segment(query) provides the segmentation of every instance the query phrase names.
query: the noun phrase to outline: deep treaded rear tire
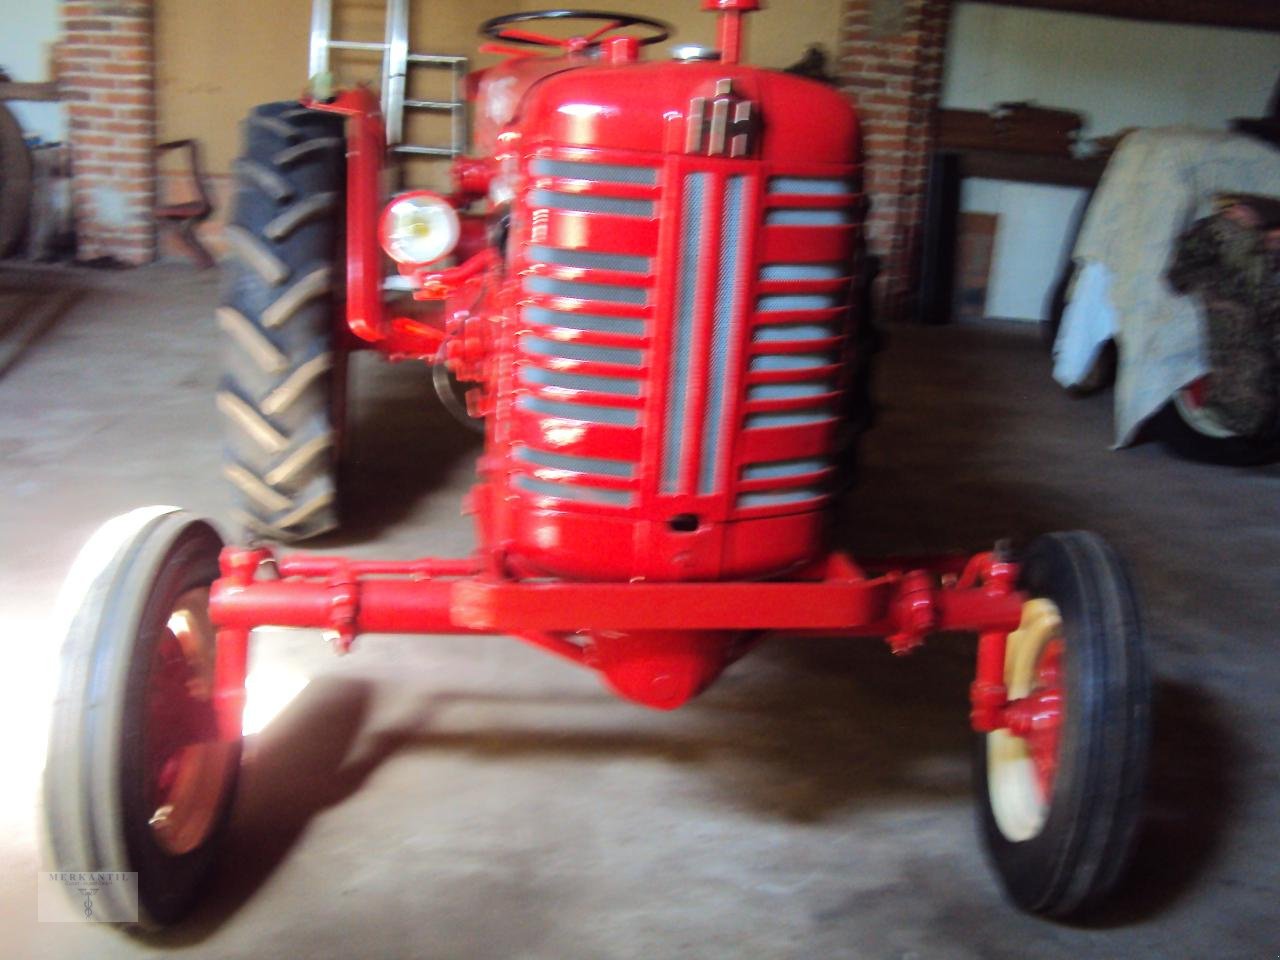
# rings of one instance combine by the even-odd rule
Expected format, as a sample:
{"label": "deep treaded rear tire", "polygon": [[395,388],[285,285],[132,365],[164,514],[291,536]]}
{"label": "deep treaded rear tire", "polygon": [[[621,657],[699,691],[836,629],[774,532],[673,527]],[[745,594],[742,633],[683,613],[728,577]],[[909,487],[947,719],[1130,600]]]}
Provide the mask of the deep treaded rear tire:
{"label": "deep treaded rear tire", "polygon": [[345,357],[335,323],[334,289],[342,274],[335,268],[343,211],[343,124],[340,117],[304,108],[294,101],[257,106],[243,123],[244,152],[234,165],[237,188],[234,212],[226,235],[231,250],[218,319],[226,338],[225,367],[216,402],[225,424],[224,472],[235,502],[235,518],[250,536],[293,542],[337,527],[337,471],[345,387]]}

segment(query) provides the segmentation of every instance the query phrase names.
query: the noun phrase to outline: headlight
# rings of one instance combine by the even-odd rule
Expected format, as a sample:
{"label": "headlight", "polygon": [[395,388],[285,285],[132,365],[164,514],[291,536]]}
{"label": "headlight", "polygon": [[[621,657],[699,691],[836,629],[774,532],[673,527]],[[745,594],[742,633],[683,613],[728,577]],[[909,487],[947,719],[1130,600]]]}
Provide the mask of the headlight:
{"label": "headlight", "polygon": [[415,191],[396,198],[384,211],[380,221],[379,234],[382,247],[390,257],[402,264],[423,265],[435,262],[450,254],[456,248],[460,235],[460,222],[456,211],[443,197],[428,191]]}

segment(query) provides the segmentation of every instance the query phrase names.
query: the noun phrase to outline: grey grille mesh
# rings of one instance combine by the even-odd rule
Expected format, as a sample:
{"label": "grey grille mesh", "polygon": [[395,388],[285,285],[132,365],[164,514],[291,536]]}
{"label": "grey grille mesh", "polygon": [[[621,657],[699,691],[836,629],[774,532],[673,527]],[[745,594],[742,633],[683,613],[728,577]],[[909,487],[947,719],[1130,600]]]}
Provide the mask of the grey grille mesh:
{"label": "grey grille mesh", "polygon": [[651,262],[649,257],[615,254],[605,254],[543,246],[531,246],[529,250],[529,259],[543,263],[589,269],[599,269],[631,273],[648,274],[651,269]]}
{"label": "grey grille mesh", "polygon": [[580,502],[620,506],[632,506],[634,499],[633,494],[626,491],[612,490],[558,482],[543,481],[527,476],[516,476],[513,481],[513,486],[517,489],[533,494]]}
{"label": "grey grille mesh", "polygon": [[615,164],[557,160],[541,158],[534,160],[530,166],[531,173],[537,176],[549,176],[561,178],[606,181],[623,184],[651,186],[657,184],[658,170],[654,168]]}
{"label": "grey grille mesh", "polygon": [[541,325],[614,334],[641,336],[645,331],[645,323],[641,320],[556,311],[538,307],[525,307],[524,316],[527,322]]}
{"label": "grey grille mesh", "polygon": [[537,449],[522,445],[515,448],[515,455],[517,459],[536,466],[582,473],[589,473],[627,479],[634,478],[636,465],[632,462],[593,457],[565,455]]}
{"label": "grey grille mesh", "polygon": [[545,190],[533,190],[530,195],[531,206],[568,211],[640,217],[653,217],[655,204],[651,201],[607,197],[594,195],[576,194]]}
{"label": "grey grille mesh", "polygon": [[843,179],[778,176],[769,178],[768,190],[769,194],[785,194],[819,196],[831,196],[855,193],[852,183]]}
{"label": "grey grille mesh", "polygon": [[566,373],[547,370],[526,364],[521,369],[520,378],[523,382],[535,385],[596,392],[622,396],[639,397],[641,392],[639,379],[597,376]]}
{"label": "grey grille mesh", "polygon": [[852,223],[852,215],[850,211],[842,209],[793,208],[772,209],[766,214],[765,221],[766,225],[788,226],[837,226]]}
{"label": "grey grille mesh", "polygon": [[734,321],[738,314],[741,284],[735,282],[740,273],[745,227],[745,177],[732,175],[726,182],[721,211],[721,245],[718,265],[716,302],[714,312],[707,379],[708,393],[705,406],[700,457],[698,492],[704,496],[715,492],[717,471],[721,452],[726,382],[729,376],[729,355]]}
{"label": "grey grille mesh", "polygon": [[813,458],[815,459],[796,459],[753,464],[744,467],[742,473],[743,480],[756,480],[787,479],[820,471],[828,468],[828,460]]}
{"label": "grey grille mesh", "polygon": [[834,295],[802,294],[790,294],[786,295],[768,295],[759,297],[757,301],[757,312],[807,311],[835,308],[838,304],[838,300]]}
{"label": "grey grille mesh", "polygon": [[803,341],[834,338],[838,335],[835,327],[818,324],[771,324],[757,327],[753,332],[752,338],[754,342]]}
{"label": "grey grille mesh", "polygon": [[705,173],[691,173],[685,176],[677,280],[677,297],[671,353],[669,359],[668,393],[665,414],[661,479],[663,493],[676,493],[684,435],[684,418],[688,387],[693,329],[695,320],[702,241],[703,200],[710,175]]}
{"label": "grey grille mesh", "polygon": [[801,370],[831,365],[836,362],[834,356],[829,354],[813,353],[815,354],[772,354],[760,355],[753,358],[750,364],[750,371],[778,371]]}
{"label": "grey grille mesh", "polygon": [[643,355],[642,350],[597,346],[556,341],[526,335],[521,340],[521,348],[525,353],[537,355],[585,361],[632,366],[640,366]]}
{"label": "grey grille mesh", "polygon": [[525,281],[525,288],[531,292],[576,299],[593,300],[634,305],[644,305],[647,300],[647,290],[643,288],[627,287],[611,284],[596,284],[562,280],[548,277],[528,277]]}
{"label": "grey grille mesh", "polygon": [[632,409],[546,400],[541,398],[525,396],[518,401],[519,407],[529,412],[552,417],[619,426],[636,426],[638,422],[638,411]]}
{"label": "grey grille mesh", "polygon": [[740,495],[737,500],[737,506],[743,509],[755,507],[772,506],[805,502],[826,496],[824,491],[816,488],[798,488],[781,491],[771,492],[753,492]]}
{"label": "grey grille mesh", "polygon": [[828,382],[809,382],[807,383],[784,383],[755,385],[749,388],[747,400],[755,400],[795,399],[818,396],[832,391]]}
{"label": "grey grille mesh", "polygon": [[836,264],[767,264],[760,269],[760,279],[766,281],[783,281],[828,280],[838,279],[844,275],[843,267]]}

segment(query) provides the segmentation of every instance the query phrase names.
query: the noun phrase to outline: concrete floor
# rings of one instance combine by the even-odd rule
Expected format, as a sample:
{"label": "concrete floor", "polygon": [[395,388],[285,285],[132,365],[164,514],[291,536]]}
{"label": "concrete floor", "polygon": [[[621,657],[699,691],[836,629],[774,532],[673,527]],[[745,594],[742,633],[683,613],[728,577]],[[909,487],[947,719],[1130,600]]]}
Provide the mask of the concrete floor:
{"label": "concrete floor", "polygon": [[[57,656],[44,621],[75,550],[101,520],[139,504],[171,501],[225,521],[212,393],[216,379],[215,277],[170,264],[126,274],[66,273],[87,295],[0,380],[0,642],[4,643],[5,786],[0,831],[0,952],[12,957],[219,957],[646,958],[964,958],[1275,957],[1280,947],[1280,659],[1274,632],[1280,583],[1280,476],[1274,468],[1249,472],[1179,463],[1154,447],[1111,452],[1108,397],[1073,401],[1053,385],[1034,332],[1000,327],[896,330],[879,375],[882,420],[867,444],[861,487],[842,508],[843,539],[863,554],[988,545],[995,537],[1086,526],[1107,534],[1132,562],[1146,597],[1158,692],[1156,766],[1135,872],[1113,909],[1089,927],[1062,927],[1021,916],[1002,901],[978,848],[969,798],[968,646],[949,640],[901,661],[871,642],[773,641],[733,667],[713,690],[676,714],[652,714],[612,699],[591,676],[503,638],[365,638],[349,658],[334,659],[315,636],[272,633],[259,639],[253,696],[258,719],[310,678],[310,683],[251,742],[230,846],[208,902],[189,924],[145,945],[100,926],[35,923],[36,792],[43,755],[43,717]],[[361,556],[464,552],[472,541],[457,506],[469,482],[475,441],[435,410],[422,369],[360,362],[354,522],[327,544]]]}

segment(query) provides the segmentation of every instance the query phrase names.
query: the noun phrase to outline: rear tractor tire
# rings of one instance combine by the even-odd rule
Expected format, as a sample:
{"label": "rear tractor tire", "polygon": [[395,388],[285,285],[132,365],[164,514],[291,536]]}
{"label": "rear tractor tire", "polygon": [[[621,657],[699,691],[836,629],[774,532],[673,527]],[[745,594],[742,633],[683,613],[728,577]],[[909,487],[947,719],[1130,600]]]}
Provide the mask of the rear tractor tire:
{"label": "rear tractor tire", "polygon": [[335,267],[342,238],[344,155],[343,119],[286,101],[256,107],[244,123],[244,151],[235,164],[237,190],[233,217],[226,234],[230,250],[218,319],[226,341],[224,372],[216,400],[225,425],[224,476],[230,485],[237,522],[251,538],[296,542],[338,527],[338,471],[345,406],[346,357],[335,307],[335,290],[343,274]]}

